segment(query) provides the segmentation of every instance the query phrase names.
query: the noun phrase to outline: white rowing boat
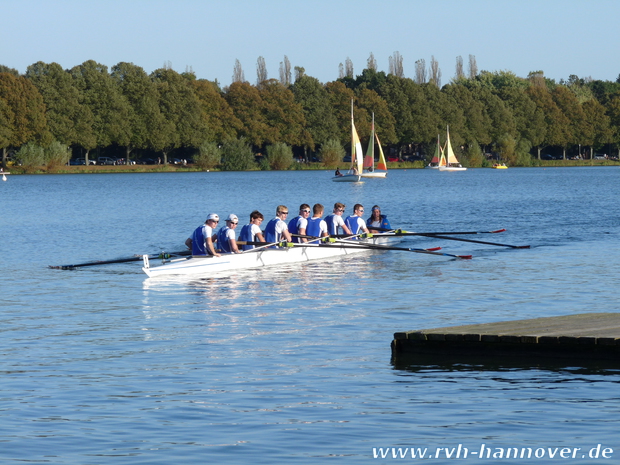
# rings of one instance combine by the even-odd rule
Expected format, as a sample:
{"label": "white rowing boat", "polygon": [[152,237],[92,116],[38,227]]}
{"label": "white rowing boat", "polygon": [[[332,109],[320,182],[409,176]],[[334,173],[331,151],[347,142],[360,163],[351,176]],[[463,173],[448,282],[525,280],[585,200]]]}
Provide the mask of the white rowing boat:
{"label": "white rowing boat", "polygon": [[261,247],[246,251],[240,254],[223,254],[219,257],[209,256],[193,257],[182,259],[176,259],[162,265],[151,267],[148,255],[143,255],[143,270],[150,278],[173,275],[209,276],[213,274],[235,270],[294,263],[298,263],[346,255],[368,252],[374,249],[363,246],[367,245],[383,245],[391,239],[399,242],[400,238],[390,238],[375,234],[372,238],[357,240],[340,240],[336,242],[323,245],[313,244],[297,244],[292,247],[281,248]]}

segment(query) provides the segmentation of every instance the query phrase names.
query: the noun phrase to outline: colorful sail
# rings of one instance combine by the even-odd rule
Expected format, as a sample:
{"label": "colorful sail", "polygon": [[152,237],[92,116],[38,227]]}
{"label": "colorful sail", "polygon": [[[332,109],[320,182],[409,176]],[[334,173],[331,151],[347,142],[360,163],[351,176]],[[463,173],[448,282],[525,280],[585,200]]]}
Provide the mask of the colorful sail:
{"label": "colorful sail", "polygon": [[447,161],[448,165],[455,164],[459,164],[459,162],[454,153],[450,142],[449,130],[449,126],[447,129],[447,139],[446,143]]}
{"label": "colorful sail", "polygon": [[462,167],[455,155],[451,144],[449,132],[449,127],[447,127],[447,136],[445,148],[444,166],[440,162],[439,171],[464,171],[468,169],[466,167]]}
{"label": "colorful sail", "polygon": [[446,160],[444,147],[440,147],[440,155],[438,167],[443,167],[447,166],[447,162]]}
{"label": "colorful sail", "polygon": [[375,132],[374,121],[374,112],[372,118],[371,130],[368,147],[364,160],[363,164],[363,168],[373,170],[374,166],[374,136]]}
{"label": "colorful sail", "polygon": [[442,150],[440,142],[440,138],[439,134],[438,134],[436,147],[435,152],[431,160],[431,165],[439,165]]}
{"label": "colorful sail", "polygon": [[361,174],[363,169],[363,152],[360,140],[358,135],[354,124],[353,109],[353,98],[351,101],[351,120],[352,136],[351,159],[351,170],[355,170],[357,174]]}
{"label": "colorful sail", "polygon": [[377,169],[382,170],[387,170],[387,166],[382,147],[377,134],[375,132],[375,138],[376,138],[379,149],[379,160],[377,164]]}

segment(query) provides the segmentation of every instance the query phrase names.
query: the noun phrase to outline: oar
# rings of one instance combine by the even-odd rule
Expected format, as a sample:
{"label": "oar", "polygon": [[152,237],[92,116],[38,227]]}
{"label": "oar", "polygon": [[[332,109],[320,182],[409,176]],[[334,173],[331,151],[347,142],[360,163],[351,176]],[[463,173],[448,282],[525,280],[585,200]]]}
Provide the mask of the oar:
{"label": "oar", "polygon": [[[134,256],[134,257],[112,260],[100,261],[96,261],[84,263],[68,265],[56,266],[49,266],[49,268],[54,269],[69,270],[80,267],[84,267],[128,262],[139,261],[143,260],[142,256]],[[191,251],[189,250],[179,252],[154,254],[148,257],[150,258],[148,259],[169,258],[174,255],[184,256],[191,255]]]}
{"label": "oar", "polygon": [[[404,251],[408,251],[413,252],[447,256],[455,258],[464,259],[472,259],[472,255],[458,255],[441,252],[436,252],[442,248],[440,247],[423,249],[417,248],[410,248],[389,246],[385,246],[377,244],[363,244],[359,246],[353,245],[347,248],[358,247],[362,247],[375,250],[387,250]],[[336,245],[339,247],[347,247],[347,245]]]}
{"label": "oar", "polygon": [[[507,230],[503,229],[488,231],[459,231],[451,232],[453,231],[445,232],[411,232],[404,230],[400,229],[392,230],[381,228],[372,228],[377,229],[388,233],[392,233],[396,236],[423,236],[446,235],[462,235],[485,234],[492,234],[504,232]],[[392,234],[386,234],[388,236]]]}
{"label": "oar", "polygon": [[[404,251],[437,255],[440,255],[463,259],[471,259],[472,255],[457,255],[440,252],[436,252],[442,248],[440,247],[426,249],[410,248],[385,246],[374,244],[367,244],[361,243],[359,245],[344,243],[340,241],[334,244],[330,243],[324,244],[320,244],[319,247],[336,248],[366,249],[373,250],[385,250]],[[293,244],[293,247],[316,247],[316,245],[304,244]]]}
{"label": "oar", "polygon": [[274,246],[277,246],[286,243],[282,241],[269,243],[257,241],[237,241],[238,246],[239,245],[251,245],[255,246],[253,249],[245,250],[242,253],[254,252],[255,251]]}
{"label": "oar", "polygon": [[417,234],[422,236],[450,240],[459,241],[472,243],[476,243],[488,245],[499,246],[512,248],[519,249],[525,249],[530,248],[530,245],[526,245],[520,246],[498,243],[490,242],[475,240],[460,238],[449,236],[433,234]]}

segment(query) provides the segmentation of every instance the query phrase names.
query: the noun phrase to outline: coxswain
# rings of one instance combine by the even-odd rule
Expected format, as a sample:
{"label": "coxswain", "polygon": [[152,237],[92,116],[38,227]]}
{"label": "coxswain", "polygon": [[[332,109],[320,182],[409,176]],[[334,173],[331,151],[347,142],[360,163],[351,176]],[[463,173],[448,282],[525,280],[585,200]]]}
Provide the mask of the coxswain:
{"label": "coxswain", "polygon": [[[382,230],[390,230],[392,229],[389,221],[386,215],[381,214],[381,208],[377,205],[373,205],[371,212],[371,216],[366,220],[366,224],[369,229],[371,233],[379,232]],[[380,228],[378,229],[372,229],[374,228]]]}

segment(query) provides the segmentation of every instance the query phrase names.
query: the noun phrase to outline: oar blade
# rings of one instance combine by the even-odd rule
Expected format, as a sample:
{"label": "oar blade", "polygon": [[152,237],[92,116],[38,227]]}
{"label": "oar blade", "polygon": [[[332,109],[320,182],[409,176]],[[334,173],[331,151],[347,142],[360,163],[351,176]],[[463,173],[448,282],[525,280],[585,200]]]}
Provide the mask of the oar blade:
{"label": "oar blade", "polygon": [[[49,269],[72,270],[78,268],[102,265],[124,263],[128,262],[141,261],[143,260],[141,255],[137,256],[119,259],[100,261],[95,261],[83,263],[67,265],[55,266],[49,265]],[[149,259],[154,259],[161,258],[165,259],[175,255],[184,256],[191,255],[191,251],[185,250],[186,251],[175,252],[169,253],[163,252],[149,256]]]}

